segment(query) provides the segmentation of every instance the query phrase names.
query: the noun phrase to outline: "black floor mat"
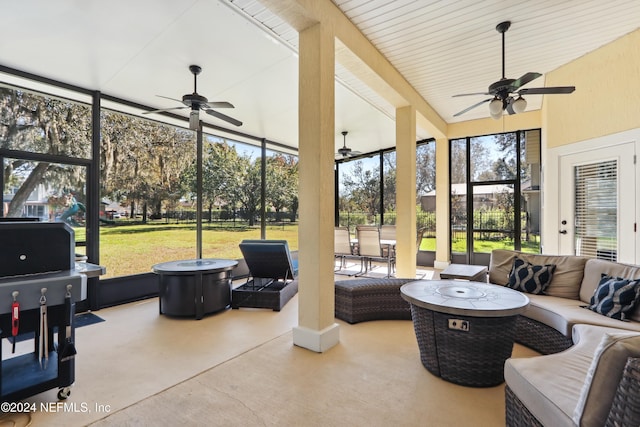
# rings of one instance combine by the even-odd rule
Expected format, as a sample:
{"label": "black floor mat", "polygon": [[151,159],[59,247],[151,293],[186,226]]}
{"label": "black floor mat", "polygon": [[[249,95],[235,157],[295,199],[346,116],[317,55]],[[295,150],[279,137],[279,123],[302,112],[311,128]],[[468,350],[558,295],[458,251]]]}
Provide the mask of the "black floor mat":
{"label": "black floor mat", "polygon": [[[92,313],[81,313],[75,315],[74,324],[75,328],[78,328],[98,323],[105,321],[104,319]],[[25,332],[27,333],[20,334],[16,336],[16,342],[19,342],[35,338],[35,332]],[[9,337],[10,342],[13,342],[13,338]],[[57,332],[57,327],[53,330]]]}

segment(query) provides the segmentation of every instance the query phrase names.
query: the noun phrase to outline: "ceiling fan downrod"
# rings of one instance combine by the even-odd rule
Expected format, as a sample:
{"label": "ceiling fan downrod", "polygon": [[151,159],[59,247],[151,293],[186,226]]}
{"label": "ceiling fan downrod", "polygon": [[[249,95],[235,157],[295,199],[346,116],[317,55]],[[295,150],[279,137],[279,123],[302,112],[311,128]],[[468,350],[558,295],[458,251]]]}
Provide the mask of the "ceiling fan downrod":
{"label": "ceiling fan downrod", "polygon": [[506,31],[510,28],[511,22],[509,21],[505,21],[500,23],[496,26],[496,30],[500,33],[502,34],[502,77],[503,81],[506,77],[505,56],[505,35]]}

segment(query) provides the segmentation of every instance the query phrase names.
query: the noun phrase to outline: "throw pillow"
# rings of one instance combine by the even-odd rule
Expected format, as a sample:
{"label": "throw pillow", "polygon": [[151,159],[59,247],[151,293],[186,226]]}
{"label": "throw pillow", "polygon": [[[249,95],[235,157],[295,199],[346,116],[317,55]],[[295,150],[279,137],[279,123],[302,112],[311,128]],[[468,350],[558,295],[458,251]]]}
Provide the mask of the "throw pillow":
{"label": "throw pillow", "polygon": [[605,316],[620,320],[624,320],[633,313],[640,294],[640,280],[635,280],[613,277],[603,273],[598,286],[587,307],[589,309]]}
{"label": "throw pillow", "polygon": [[545,290],[550,284],[556,267],[554,264],[540,265],[534,265],[518,257],[515,257],[507,286],[513,289],[532,294],[543,294]]}

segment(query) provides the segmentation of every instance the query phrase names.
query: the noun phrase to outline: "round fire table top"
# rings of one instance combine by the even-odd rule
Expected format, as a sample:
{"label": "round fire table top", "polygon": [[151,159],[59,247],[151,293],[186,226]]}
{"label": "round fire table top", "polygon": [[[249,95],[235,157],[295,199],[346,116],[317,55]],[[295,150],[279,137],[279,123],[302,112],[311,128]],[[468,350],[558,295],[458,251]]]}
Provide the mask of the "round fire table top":
{"label": "round fire table top", "polygon": [[402,298],[414,305],[435,311],[444,313],[480,317],[504,317],[519,314],[525,311],[529,303],[528,297],[521,292],[502,286],[478,282],[454,280],[423,280],[407,283],[401,287]]}
{"label": "round fire table top", "polygon": [[175,274],[200,272],[201,273],[223,271],[233,269],[238,263],[236,260],[222,259],[202,258],[204,259],[194,259],[173,261],[157,264],[152,267],[153,273],[171,273]]}

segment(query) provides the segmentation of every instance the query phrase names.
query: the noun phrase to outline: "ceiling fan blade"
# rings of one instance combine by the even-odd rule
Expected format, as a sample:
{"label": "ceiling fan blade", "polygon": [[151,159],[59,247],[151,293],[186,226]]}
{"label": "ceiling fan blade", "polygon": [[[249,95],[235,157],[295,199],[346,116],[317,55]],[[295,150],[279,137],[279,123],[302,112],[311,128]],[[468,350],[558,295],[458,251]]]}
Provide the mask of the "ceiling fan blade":
{"label": "ceiling fan blade", "polygon": [[514,91],[532,81],[542,76],[542,74],[534,72],[528,72],[513,82],[512,85]]}
{"label": "ceiling fan blade", "polygon": [[208,101],[204,106],[207,108],[235,108],[233,104],[230,103],[225,101],[217,102],[212,102]]}
{"label": "ceiling fan blade", "polygon": [[225,121],[226,121],[236,126],[241,126],[242,122],[223,114],[216,111],[214,110],[208,109],[207,108],[206,113]]}
{"label": "ceiling fan blade", "polygon": [[555,87],[533,88],[525,88],[518,91],[519,94],[531,94],[529,95],[538,94],[570,94],[575,90],[575,86],[566,86],[562,87]]}
{"label": "ceiling fan blade", "polygon": [[458,97],[469,96],[486,95],[491,95],[490,93],[486,92],[479,92],[475,93],[470,93],[453,95],[452,97]]}
{"label": "ceiling fan blade", "polygon": [[162,98],[172,100],[180,103],[184,102],[180,99],[177,99],[165,96],[160,95],[156,95],[157,97],[161,97]]}
{"label": "ceiling fan blade", "polygon": [[155,110],[142,112],[142,114],[149,114],[154,113],[171,111],[176,110],[185,109],[190,107],[183,106],[181,107],[175,107],[163,109],[159,109]]}
{"label": "ceiling fan blade", "polygon": [[485,103],[489,102],[494,98],[488,98],[473,105],[455,114],[454,113],[454,117],[460,116],[461,115]]}

